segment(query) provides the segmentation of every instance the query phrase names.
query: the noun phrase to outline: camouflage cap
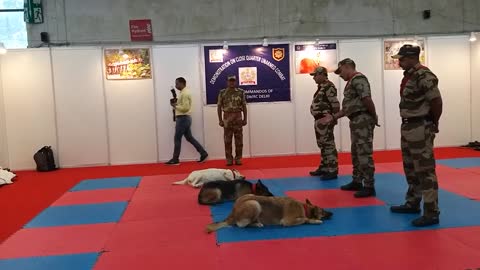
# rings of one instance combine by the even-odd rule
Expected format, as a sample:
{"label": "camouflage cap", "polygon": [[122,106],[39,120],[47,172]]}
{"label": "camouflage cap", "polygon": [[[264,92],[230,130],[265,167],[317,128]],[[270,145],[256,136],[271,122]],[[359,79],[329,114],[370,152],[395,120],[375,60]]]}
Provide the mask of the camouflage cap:
{"label": "camouflage cap", "polygon": [[390,56],[395,59],[399,59],[405,56],[419,56],[421,50],[419,46],[417,46],[409,44],[406,44],[401,47],[396,55]]}
{"label": "camouflage cap", "polygon": [[315,68],[314,72],[310,73],[311,76],[314,76],[318,74],[326,74],[324,75],[328,74],[328,72],[326,68],[322,66],[319,66]]}
{"label": "camouflage cap", "polygon": [[346,58],[342,60],[338,63],[338,68],[336,69],[334,73],[336,74],[340,74],[340,68],[344,65],[352,65],[354,67],[356,66],[355,62],[351,59],[350,58]]}
{"label": "camouflage cap", "polygon": [[227,78],[227,80],[236,80],[236,76],[234,75],[229,75]]}

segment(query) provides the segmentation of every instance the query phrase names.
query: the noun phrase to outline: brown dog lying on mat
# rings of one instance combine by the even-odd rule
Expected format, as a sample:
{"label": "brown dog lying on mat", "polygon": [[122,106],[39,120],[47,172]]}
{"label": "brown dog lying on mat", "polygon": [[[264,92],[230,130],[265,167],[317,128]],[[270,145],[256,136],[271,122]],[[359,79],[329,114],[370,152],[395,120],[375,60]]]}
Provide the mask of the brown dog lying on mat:
{"label": "brown dog lying on mat", "polygon": [[236,201],[230,214],[224,221],[207,225],[206,231],[210,233],[224,227],[236,225],[239,227],[244,227],[248,226],[255,227],[262,227],[265,225],[274,225],[293,226],[307,223],[310,224],[321,224],[323,220],[329,218],[334,214],[310,203],[308,199],[303,203],[288,197],[271,197],[257,196],[249,194],[241,197]]}
{"label": "brown dog lying on mat", "polygon": [[220,203],[222,202],[235,200],[246,194],[252,194],[262,196],[274,196],[263,183],[259,179],[255,185],[245,180],[234,180],[232,181],[217,181],[209,182],[204,184],[199,192],[198,197],[198,204],[209,205]]}

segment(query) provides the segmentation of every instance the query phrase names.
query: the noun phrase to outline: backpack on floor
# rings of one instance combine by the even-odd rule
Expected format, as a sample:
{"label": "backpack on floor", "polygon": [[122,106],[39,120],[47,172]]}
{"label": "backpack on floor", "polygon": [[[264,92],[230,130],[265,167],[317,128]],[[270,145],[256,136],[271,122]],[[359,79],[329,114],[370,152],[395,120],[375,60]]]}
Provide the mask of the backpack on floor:
{"label": "backpack on floor", "polygon": [[53,153],[51,146],[44,146],[39,150],[35,153],[33,157],[36,164],[37,170],[42,172],[51,171],[56,169]]}

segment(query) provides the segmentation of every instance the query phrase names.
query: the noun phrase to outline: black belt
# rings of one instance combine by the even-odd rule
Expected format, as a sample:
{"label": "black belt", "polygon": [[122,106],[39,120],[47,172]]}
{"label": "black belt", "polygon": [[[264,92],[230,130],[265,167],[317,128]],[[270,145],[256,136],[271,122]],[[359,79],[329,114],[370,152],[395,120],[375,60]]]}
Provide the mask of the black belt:
{"label": "black belt", "polygon": [[350,120],[352,120],[356,117],[363,114],[368,113],[367,111],[358,111],[356,112],[355,112],[347,116]]}
{"label": "black belt", "polygon": [[428,116],[420,116],[416,117],[402,118],[402,124],[415,123],[426,121],[433,122],[433,120],[431,116],[427,115]]}

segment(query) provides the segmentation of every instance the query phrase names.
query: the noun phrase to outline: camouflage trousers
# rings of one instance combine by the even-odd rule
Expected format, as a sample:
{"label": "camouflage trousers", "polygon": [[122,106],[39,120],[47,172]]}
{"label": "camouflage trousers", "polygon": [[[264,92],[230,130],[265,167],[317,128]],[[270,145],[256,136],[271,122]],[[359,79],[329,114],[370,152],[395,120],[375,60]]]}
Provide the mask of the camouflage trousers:
{"label": "camouflage trousers", "polygon": [[317,144],[321,151],[321,163],[319,169],[324,172],[331,173],[338,173],[338,155],[335,143],[334,132],[334,124],[326,125],[322,125],[319,120],[315,120],[315,124],[314,125]]}
{"label": "camouflage trousers", "polygon": [[373,142],[375,122],[374,118],[368,114],[366,112],[351,119],[349,124],[351,136],[351,154],[353,166],[353,182],[362,183],[364,187],[374,187],[374,177],[375,167],[373,159]]}
{"label": "camouflage trousers", "polygon": [[232,136],[235,140],[235,159],[239,161],[242,157],[243,149],[243,133],[242,114],[241,112],[229,113],[225,112],[223,122],[224,120],[224,134],[225,154],[227,161],[233,161],[232,148]]}
{"label": "camouflage trousers", "polygon": [[408,184],[408,190],[406,194],[406,200],[408,204],[415,207],[419,206],[423,196],[424,206],[424,216],[439,216],[438,197],[438,184],[435,169],[435,160],[433,150],[435,135],[433,131],[433,124],[423,121],[418,122],[401,124],[401,145],[404,170]]}

